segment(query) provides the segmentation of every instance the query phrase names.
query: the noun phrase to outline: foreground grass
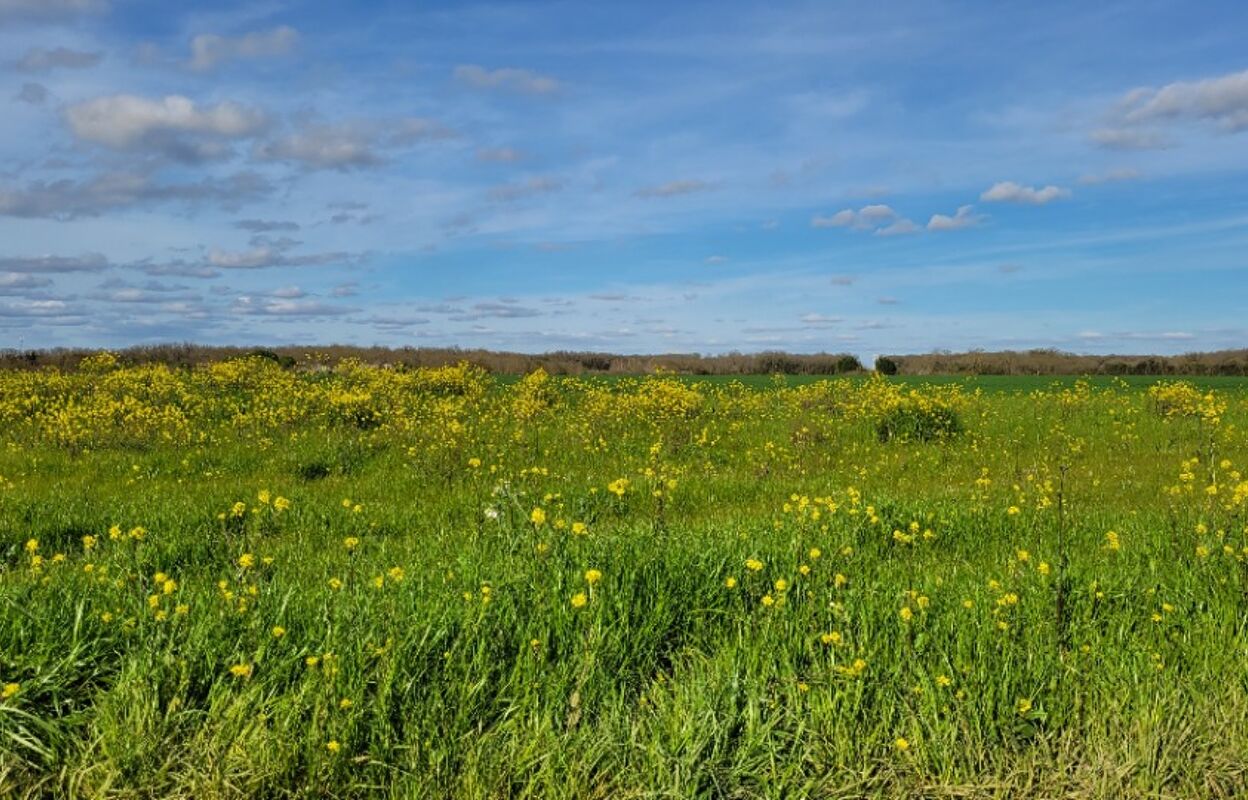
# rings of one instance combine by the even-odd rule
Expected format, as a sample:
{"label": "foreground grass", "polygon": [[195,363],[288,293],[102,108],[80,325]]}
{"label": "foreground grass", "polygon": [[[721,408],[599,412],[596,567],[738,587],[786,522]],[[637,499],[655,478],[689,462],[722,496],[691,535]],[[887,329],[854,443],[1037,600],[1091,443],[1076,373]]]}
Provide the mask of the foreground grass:
{"label": "foreground grass", "polygon": [[[1119,383],[983,393],[957,385],[912,389],[872,380],[746,387],[653,379],[609,383],[529,379],[503,387],[467,369],[403,373],[343,366],[330,373],[293,373],[246,361],[183,374],[156,369],[0,375],[0,557],[0,685],[0,794],[18,796],[215,797],[859,797],[1234,797],[1248,793],[1248,645],[1245,636],[1245,526],[1248,395],[1229,387],[1212,396],[1172,385],[1151,393]],[[927,424],[948,410],[964,429],[927,438]]]}

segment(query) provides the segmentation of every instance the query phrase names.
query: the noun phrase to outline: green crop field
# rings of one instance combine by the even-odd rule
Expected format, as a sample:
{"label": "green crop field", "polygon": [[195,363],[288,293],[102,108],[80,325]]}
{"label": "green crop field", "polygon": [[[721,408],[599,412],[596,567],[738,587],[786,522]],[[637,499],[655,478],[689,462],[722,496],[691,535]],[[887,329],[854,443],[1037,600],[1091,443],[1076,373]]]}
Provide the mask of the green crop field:
{"label": "green crop field", "polygon": [[470,367],[395,371],[345,362],[326,370],[287,370],[257,357],[184,370],[121,366],[103,355],[75,370],[0,373],[0,797],[357,797],[1240,797],[1248,795],[1248,439],[1248,382],[1037,378],[857,379],[493,378]]}

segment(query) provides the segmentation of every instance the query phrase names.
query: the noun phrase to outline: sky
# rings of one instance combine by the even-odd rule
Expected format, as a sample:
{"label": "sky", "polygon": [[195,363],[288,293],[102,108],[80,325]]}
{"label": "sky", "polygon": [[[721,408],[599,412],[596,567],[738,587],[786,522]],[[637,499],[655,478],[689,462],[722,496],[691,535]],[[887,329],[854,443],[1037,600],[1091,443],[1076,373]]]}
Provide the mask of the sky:
{"label": "sky", "polygon": [[117,347],[157,343],[453,346],[521,351],[592,350],[628,353],[762,351],[888,353],[1041,347],[1088,353],[1168,353],[1248,347],[1248,8],[1241,2],[756,2],[366,2],[95,0],[0,0],[0,348]]}

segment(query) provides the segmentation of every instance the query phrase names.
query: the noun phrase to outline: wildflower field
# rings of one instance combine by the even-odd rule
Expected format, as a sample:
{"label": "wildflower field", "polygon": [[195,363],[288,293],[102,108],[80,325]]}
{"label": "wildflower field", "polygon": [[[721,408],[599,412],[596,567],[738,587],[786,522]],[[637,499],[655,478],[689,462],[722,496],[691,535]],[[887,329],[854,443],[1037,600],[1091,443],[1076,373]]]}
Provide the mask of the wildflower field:
{"label": "wildflower field", "polygon": [[1248,383],[1015,382],[986,389],[974,381],[916,384],[882,379],[691,381],[669,376],[607,380],[529,376],[502,381],[469,366],[399,371],[346,362],[322,369],[288,369],[256,357],[182,370],[123,366],[105,353],[74,371],[0,371],[0,797],[76,797],[1237,797],[1248,793]]}

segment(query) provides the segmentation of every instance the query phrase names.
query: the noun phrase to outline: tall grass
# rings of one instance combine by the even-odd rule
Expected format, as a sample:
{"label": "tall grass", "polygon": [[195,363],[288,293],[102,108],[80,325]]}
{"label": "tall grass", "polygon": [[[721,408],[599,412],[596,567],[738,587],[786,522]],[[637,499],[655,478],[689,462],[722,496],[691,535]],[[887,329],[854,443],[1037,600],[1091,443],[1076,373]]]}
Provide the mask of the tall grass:
{"label": "tall grass", "polygon": [[[1109,385],[994,393],[847,380],[792,386],[624,380],[608,384],[534,376],[504,386],[467,367],[402,373],[346,363],[329,372],[289,372],[259,360],[179,372],[99,363],[77,373],[0,373],[0,605],[0,684],[14,685],[0,705],[0,795],[86,797],[1235,797],[1248,793],[1248,687],[1245,591],[1248,393]],[[958,421],[938,436],[879,436],[880,422],[918,407]]]}

